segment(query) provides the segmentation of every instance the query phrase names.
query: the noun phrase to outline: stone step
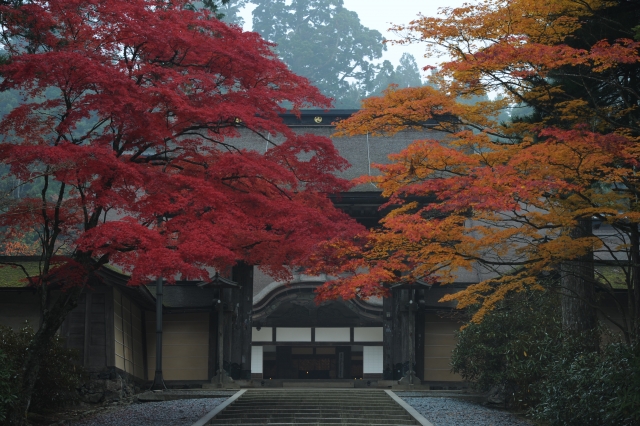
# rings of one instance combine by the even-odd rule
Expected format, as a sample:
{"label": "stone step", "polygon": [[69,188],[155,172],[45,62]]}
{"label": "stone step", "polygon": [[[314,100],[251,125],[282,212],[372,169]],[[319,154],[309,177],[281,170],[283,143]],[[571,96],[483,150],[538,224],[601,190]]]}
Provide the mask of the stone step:
{"label": "stone step", "polygon": [[[381,394],[372,391],[362,392],[365,395],[359,395],[354,391],[342,393],[336,392],[327,393],[311,392],[302,392],[296,393],[293,390],[289,395],[285,392],[279,391],[265,391],[266,395],[278,396],[292,396],[305,397],[319,396],[331,398],[341,397],[352,398],[356,397],[369,398],[373,398],[380,397]],[[247,396],[254,395],[259,395],[259,392],[255,391],[250,391],[252,392],[247,392]]]}
{"label": "stone step", "polygon": [[372,407],[368,407],[359,405],[328,405],[324,406],[320,405],[308,406],[304,404],[238,404],[233,407],[234,410],[252,410],[256,409],[265,410],[275,409],[282,410],[309,410],[332,411],[375,412],[386,412],[400,409],[399,407],[385,404]]}
{"label": "stone step", "polygon": [[[299,426],[305,425],[322,426],[335,426],[336,423],[326,423],[323,421],[312,420],[314,421],[304,422],[296,421],[295,423],[287,422],[267,422],[261,421],[253,423],[223,422],[219,423],[215,422],[209,424],[214,425],[231,425],[240,424],[244,426],[261,426],[267,424],[273,426],[290,426],[294,425]],[[391,425],[402,426],[414,426],[417,424],[413,422],[387,423],[382,422],[370,423],[364,423],[370,426],[387,426]],[[341,422],[340,424],[344,426],[361,426],[361,423],[349,423]]]}
{"label": "stone step", "polygon": [[309,405],[317,405],[328,406],[332,405],[346,407],[356,404],[371,407],[388,404],[388,405],[392,405],[388,399],[384,400],[384,399],[370,401],[358,400],[357,399],[346,401],[342,400],[324,399],[326,400],[301,399],[297,398],[293,399],[282,398],[272,399],[254,398],[252,399],[247,399],[242,401],[241,405],[253,405],[280,404]]}
{"label": "stone step", "polygon": [[[354,392],[344,393],[314,393],[310,392],[306,393],[297,393],[293,395],[282,392],[264,392],[266,393],[265,397],[277,397],[281,396],[292,397],[298,397],[305,398],[319,396],[317,397],[332,398],[344,397],[347,398],[379,398],[385,396],[378,393],[370,392],[364,392],[363,391],[364,395],[358,395]],[[255,392],[246,392],[248,397],[254,395],[258,395],[262,397],[259,393],[254,391]]]}
{"label": "stone step", "polygon": [[336,410],[340,411],[345,410],[387,410],[399,407],[389,404],[379,404],[373,405],[361,404],[321,404],[295,403],[288,402],[284,403],[260,403],[256,402],[255,404],[246,404],[246,403],[235,405],[235,407],[245,409],[262,408],[260,409],[271,408],[294,409],[298,408],[302,409],[307,408],[315,408],[325,410]]}
{"label": "stone step", "polygon": [[[373,390],[363,391],[357,392],[359,391],[355,389],[350,391],[343,391],[335,390],[324,392],[320,390],[308,391],[302,391],[300,390],[296,391],[290,390],[289,393],[294,393],[298,395],[348,395],[346,396],[352,395],[363,394],[363,396],[372,396],[380,393]],[[273,390],[265,389],[264,392],[270,394],[286,394],[288,391],[277,390]],[[251,389],[247,392],[255,394],[261,392],[256,390]]]}
{"label": "stone step", "polygon": [[280,417],[304,417],[308,418],[321,416],[328,417],[334,417],[366,419],[385,417],[385,418],[390,417],[411,418],[408,414],[396,411],[396,412],[361,413],[342,413],[334,411],[309,411],[305,413],[302,412],[298,413],[292,411],[288,412],[266,411],[253,411],[249,412],[231,411],[227,412],[225,409],[225,412],[219,414],[217,418],[244,418],[261,416],[267,418],[274,419]]}
{"label": "stone step", "polygon": [[303,407],[305,406],[314,407],[336,407],[347,408],[352,406],[357,407],[364,407],[368,408],[383,407],[387,406],[392,407],[397,406],[386,401],[380,401],[372,403],[365,401],[347,401],[349,402],[341,401],[319,402],[300,400],[278,400],[280,401],[269,400],[265,401],[256,400],[252,401],[244,401],[237,406],[251,407],[252,406],[267,406],[271,405]]}
{"label": "stone step", "polygon": [[[342,396],[349,397],[361,396],[364,397],[375,397],[380,394],[379,392],[369,391],[356,392],[358,391],[341,392],[336,391],[330,392],[321,392],[317,391],[313,392],[302,392],[290,391],[288,395],[294,394],[300,396],[311,396],[318,395],[330,397]],[[269,390],[265,390],[264,393],[268,395],[287,395],[287,392]],[[247,392],[248,395],[254,394],[255,395],[261,392],[252,390]]]}
{"label": "stone step", "polygon": [[338,399],[317,397],[319,398],[281,397],[270,397],[266,398],[254,397],[249,397],[243,401],[262,401],[285,402],[307,402],[316,404],[327,403],[325,404],[340,403],[344,405],[355,402],[370,403],[382,403],[385,401],[389,401],[389,399],[377,398],[344,398]]}
{"label": "stone step", "polygon": [[271,411],[294,412],[352,412],[356,413],[369,412],[376,412],[380,413],[384,412],[403,411],[397,407],[374,408],[360,407],[303,407],[287,406],[283,407],[277,406],[258,406],[254,407],[246,406],[234,406],[227,409],[240,412],[245,411],[255,411],[257,410],[267,412]]}
{"label": "stone step", "polygon": [[332,425],[340,424],[347,425],[382,425],[386,426],[395,425],[415,425],[414,419],[388,419],[381,419],[375,423],[368,419],[345,419],[338,417],[336,418],[308,419],[297,419],[283,420],[258,418],[248,419],[224,419],[216,420],[210,425],[263,425],[267,424],[272,425]]}
{"label": "stone step", "polygon": [[300,413],[283,413],[269,412],[271,413],[257,412],[244,413],[236,412],[231,412],[227,413],[222,413],[216,418],[249,418],[260,417],[272,419],[281,418],[303,418],[338,418],[359,419],[394,418],[410,418],[410,415],[399,413],[379,413],[376,415],[353,413],[354,414],[344,413],[321,413],[323,412],[307,413],[302,412]]}
{"label": "stone step", "polygon": [[415,419],[385,392],[381,390],[306,390],[258,390],[250,389],[243,393],[210,420],[209,425],[241,425],[245,426],[256,425],[318,425],[388,426],[395,425],[399,426],[416,425]]}
{"label": "stone step", "polygon": [[364,425],[368,425],[372,423],[376,423],[392,425],[396,424],[411,424],[415,425],[412,418],[366,419],[331,417],[307,417],[277,418],[251,417],[249,418],[223,418],[214,420],[211,424],[214,425],[226,423],[229,424],[266,423],[288,423],[292,424],[303,423],[328,423],[337,424],[346,423]]}
{"label": "stone step", "polygon": [[257,398],[258,399],[284,399],[282,398],[291,399],[316,400],[379,400],[385,400],[384,396],[364,396],[360,398],[356,396],[342,396],[338,395],[334,396],[316,395],[306,395],[294,396],[280,395],[258,396],[248,395],[247,399]]}
{"label": "stone step", "polygon": [[272,410],[278,410],[282,411],[286,410],[297,411],[319,411],[326,412],[330,411],[343,412],[345,411],[350,412],[362,412],[360,411],[373,412],[403,411],[400,407],[384,404],[386,405],[372,407],[354,406],[301,406],[298,404],[281,404],[277,405],[271,404],[250,404],[248,405],[242,404],[234,405],[228,408],[230,410],[232,409],[237,411],[248,410],[252,411],[257,410],[267,411]]}
{"label": "stone step", "polygon": [[382,414],[405,413],[405,411],[398,407],[391,407],[384,409],[379,409],[375,408],[369,409],[362,407],[338,409],[332,408],[323,409],[315,407],[306,407],[302,408],[288,407],[284,408],[276,407],[257,407],[253,409],[249,407],[237,407],[233,406],[226,409],[230,412],[239,413],[257,412],[266,413],[278,412],[283,413],[334,413],[350,413],[356,415],[364,415],[368,413],[372,415]]}
{"label": "stone step", "polygon": [[[317,388],[353,388],[356,386],[352,380],[351,382],[340,382],[336,383],[328,382],[322,382],[314,383],[313,386]],[[310,384],[307,382],[283,382],[282,385],[285,388],[292,388],[309,387]]]}
{"label": "stone step", "polygon": [[381,389],[373,388],[330,388],[318,388],[314,385],[311,387],[294,389],[272,388],[248,388],[247,391],[253,393],[259,392],[270,393],[294,393],[298,394],[309,393],[342,394],[363,394],[367,392],[374,394],[379,393]]}
{"label": "stone step", "polygon": [[268,397],[264,398],[256,397],[249,397],[243,400],[248,401],[275,401],[282,402],[289,401],[317,403],[343,403],[343,404],[360,401],[370,403],[389,401],[388,399],[384,398],[326,398],[320,397],[316,398],[292,397],[286,397]]}
{"label": "stone step", "polygon": [[258,412],[267,414],[277,412],[289,414],[290,413],[318,413],[322,414],[341,413],[346,413],[356,415],[374,415],[383,414],[406,413],[403,409],[396,407],[391,407],[384,409],[379,409],[375,408],[369,409],[363,407],[351,408],[346,407],[342,409],[329,408],[323,409],[312,407],[299,408],[291,407],[282,408],[278,407],[258,407],[255,409],[248,407],[226,407],[229,412],[239,413]]}
{"label": "stone step", "polygon": [[262,401],[269,402],[285,403],[288,402],[297,403],[324,404],[326,405],[331,404],[339,404],[346,405],[354,403],[359,405],[370,404],[379,404],[392,402],[388,399],[368,399],[364,398],[360,399],[356,398],[342,399],[310,398],[288,398],[284,397],[280,398],[268,398],[250,397],[241,401],[258,402]]}

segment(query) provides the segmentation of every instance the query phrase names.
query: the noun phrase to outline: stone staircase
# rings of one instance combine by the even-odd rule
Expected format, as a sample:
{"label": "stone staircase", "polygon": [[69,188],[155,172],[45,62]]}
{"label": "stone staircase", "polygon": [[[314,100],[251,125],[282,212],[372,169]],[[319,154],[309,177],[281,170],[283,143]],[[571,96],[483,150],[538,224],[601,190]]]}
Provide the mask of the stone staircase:
{"label": "stone staircase", "polygon": [[211,425],[325,425],[420,425],[415,419],[383,390],[337,389],[249,389],[231,404],[226,407],[206,424]]}

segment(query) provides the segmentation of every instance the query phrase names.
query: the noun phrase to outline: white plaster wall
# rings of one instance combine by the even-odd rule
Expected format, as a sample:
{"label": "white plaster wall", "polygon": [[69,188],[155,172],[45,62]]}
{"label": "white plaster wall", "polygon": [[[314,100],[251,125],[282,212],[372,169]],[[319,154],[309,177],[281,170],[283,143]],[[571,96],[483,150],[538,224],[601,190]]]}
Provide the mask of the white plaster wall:
{"label": "white plaster wall", "polygon": [[251,373],[259,374],[263,374],[263,346],[252,346],[251,359]]}
{"label": "white plaster wall", "polygon": [[311,328],[286,328],[276,327],[276,341],[281,342],[311,342]]}
{"label": "white plaster wall", "polygon": [[383,342],[383,327],[354,327],[354,342]]}
{"label": "white plaster wall", "polygon": [[315,342],[350,342],[350,328],[315,328]]}
{"label": "white plaster wall", "polygon": [[252,342],[272,342],[273,338],[272,331],[272,327],[261,327],[260,331],[256,327],[252,327]]}
{"label": "white plaster wall", "polygon": [[363,373],[367,374],[379,374],[383,373],[383,346],[363,346]]}

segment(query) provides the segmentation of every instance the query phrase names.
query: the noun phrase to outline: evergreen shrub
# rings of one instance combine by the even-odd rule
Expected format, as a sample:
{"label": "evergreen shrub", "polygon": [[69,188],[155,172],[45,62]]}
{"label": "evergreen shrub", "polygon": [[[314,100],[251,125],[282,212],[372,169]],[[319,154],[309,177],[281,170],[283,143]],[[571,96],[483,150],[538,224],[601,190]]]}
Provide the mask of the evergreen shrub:
{"label": "evergreen shrub", "polygon": [[456,346],[452,354],[452,370],[471,383],[479,392],[497,388],[505,396],[507,405],[520,408],[529,407],[537,402],[539,396],[532,392],[532,385],[544,378],[544,368],[554,359],[561,346],[561,322],[559,304],[556,295],[550,292],[531,291],[518,293],[509,297],[501,303],[479,323],[470,323],[458,333]]}
{"label": "evergreen shrub", "polygon": [[582,425],[623,426],[640,425],[640,344],[606,343],[597,351],[588,348],[584,343],[594,341],[586,335],[567,335],[562,332],[559,301],[553,292],[524,292],[513,295],[506,299],[479,324],[470,324],[458,333],[458,341],[452,355],[452,369],[482,392],[499,387],[505,395],[509,406],[529,409],[529,414],[548,425]]}
{"label": "evergreen shrub", "polygon": [[640,425],[640,346],[621,343],[607,344],[600,352],[579,352],[567,350],[546,366],[544,380],[537,384],[535,392],[539,395],[540,401],[532,411],[534,417],[554,425],[598,425],[625,426]]}
{"label": "evergreen shrub", "polygon": [[[79,396],[77,389],[86,379],[86,374],[84,370],[78,363],[78,356],[77,351],[65,348],[62,337],[56,336],[52,341],[45,360],[42,364],[31,400],[30,411],[41,412],[51,409],[60,407],[77,400]],[[0,362],[13,378],[21,367],[28,344],[34,336],[34,330],[28,325],[16,331],[4,326],[0,326],[0,352],[4,353],[6,362]],[[17,384],[10,379],[8,388],[11,395],[18,393]],[[8,398],[7,403],[12,402]]]}
{"label": "evergreen shrub", "polygon": [[0,422],[6,420],[7,413],[10,405],[17,399],[14,391],[12,388],[11,383],[12,372],[6,355],[0,349]]}

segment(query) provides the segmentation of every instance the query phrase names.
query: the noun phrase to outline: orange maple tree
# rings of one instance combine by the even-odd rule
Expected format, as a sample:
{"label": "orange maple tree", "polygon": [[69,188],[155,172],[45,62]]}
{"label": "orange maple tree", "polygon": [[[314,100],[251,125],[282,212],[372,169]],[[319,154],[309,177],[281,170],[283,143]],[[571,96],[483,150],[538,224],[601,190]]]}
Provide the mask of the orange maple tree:
{"label": "orange maple tree", "polygon": [[[640,183],[637,176],[640,128],[639,113],[640,42],[619,35],[632,28],[621,26],[616,39],[596,39],[599,20],[629,15],[625,1],[517,0],[494,0],[455,9],[442,9],[439,17],[421,17],[406,27],[395,28],[406,37],[400,42],[424,42],[429,54],[446,53],[450,57],[432,77],[435,86],[405,89],[389,88],[383,96],[364,100],[362,111],[337,125],[338,135],[371,134],[391,135],[402,130],[432,127],[450,134],[445,140],[420,139],[401,152],[390,157],[391,164],[377,166],[381,173],[373,179],[394,208],[382,221],[382,226],[357,240],[335,241],[318,254],[319,268],[342,277],[320,288],[320,298],[386,295],[386,286],[399,280],[452,283],[463,270],[479,269],[486,278],[443,300],[456,300],[459,308],[479,305],[472,321],[478,321],[509,293],[541,287],[541,277],[559,274],[581,309],[590,309],[593,286],[613,290],[606,274],[593,278],[593,259],[624,269],[631,302],[629,311],[617,323],[630,340],[640,337],[640,243],[638,236]],[[534,106],[535,115],[506,124],[498,121],[500,111],[512,105]],[[463,100],[498,90],[501,97],[471,104]],[[612,232],[607,235],[591,235],[592,217]],[[579,330],[594,326],[578,322],[567,326]],[[433,202],[422,204],[411,199],[428,196]]]}

